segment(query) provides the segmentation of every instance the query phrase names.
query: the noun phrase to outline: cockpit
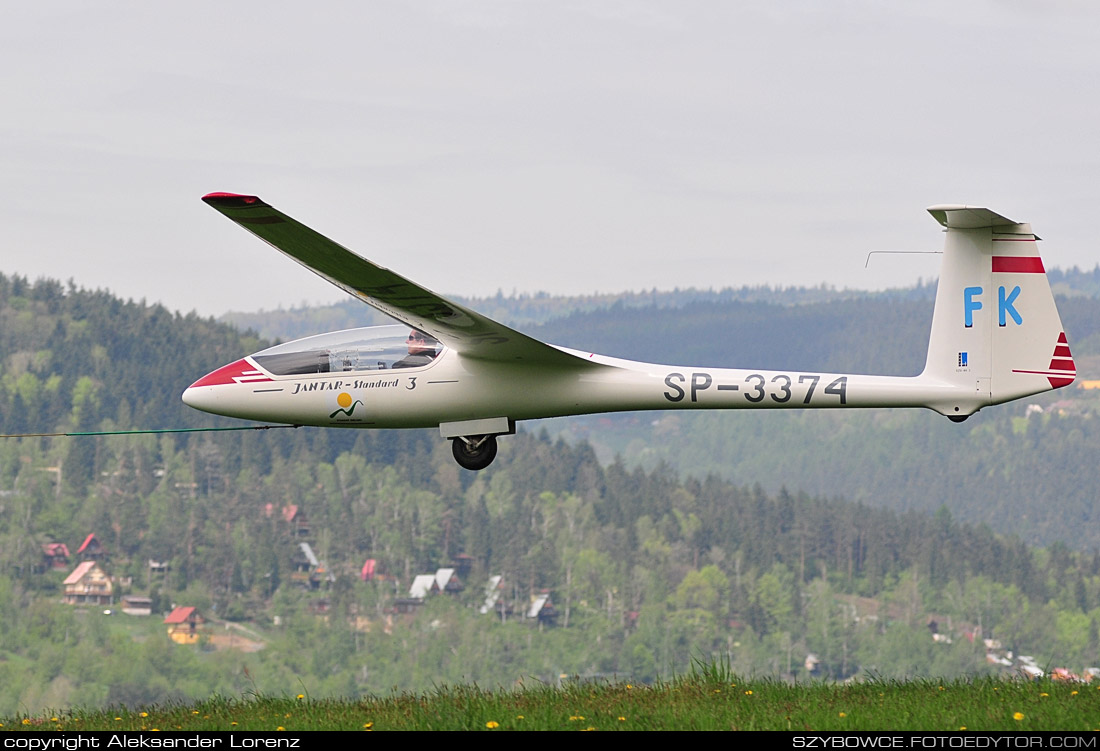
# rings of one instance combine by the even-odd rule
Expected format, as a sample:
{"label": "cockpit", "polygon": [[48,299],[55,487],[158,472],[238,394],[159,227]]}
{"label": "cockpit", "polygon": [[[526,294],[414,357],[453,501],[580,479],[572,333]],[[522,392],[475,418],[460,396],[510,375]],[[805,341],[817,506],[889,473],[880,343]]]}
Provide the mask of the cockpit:
{"label": "cockpit", "polygon": [[251,356],[257,364],[274,375],[305,375],[323,373],[371,371],[418,367],[431,363],[443,351],[442,343],[429,335],[401,324],[353,329],[317,335],[274,346]]}

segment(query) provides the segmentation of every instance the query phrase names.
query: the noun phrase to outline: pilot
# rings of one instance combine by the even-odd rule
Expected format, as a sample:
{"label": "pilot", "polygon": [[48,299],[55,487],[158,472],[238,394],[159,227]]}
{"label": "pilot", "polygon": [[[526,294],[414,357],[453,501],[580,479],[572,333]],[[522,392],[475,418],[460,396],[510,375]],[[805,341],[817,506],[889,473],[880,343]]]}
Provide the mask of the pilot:
{"label": "pilot", "polygon": [[431,362],[439,353],[439,341],[432,337],[417,330],[412,329],[406,341],[408,353],[405,357],[393,364],[391,368],[406,368],[423,366]]}

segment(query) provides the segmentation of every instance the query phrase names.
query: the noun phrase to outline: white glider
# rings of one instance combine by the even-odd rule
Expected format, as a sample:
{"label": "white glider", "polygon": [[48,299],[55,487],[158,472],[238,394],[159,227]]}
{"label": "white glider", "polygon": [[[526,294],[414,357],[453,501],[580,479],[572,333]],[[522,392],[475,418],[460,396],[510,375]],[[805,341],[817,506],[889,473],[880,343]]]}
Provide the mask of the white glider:
{"label": "white glider", "polygon": [[219,415],[283,424],[352,428],[436,428],[453,443],[454,458],[466,469],[483,469],[496,457],[496,436],[514,433],[518,420],[617,411],[684,409],[746,409],[924,407],[959,421],[986,407],[1069,385],[1077,373],[1031,228],[981,207],[937,205],[927,209],[947,232],[926,363],[920,376],[906,377],[661,365],[624,360],[548,345],[446,299],[347,250],[253,196],[214,192],[202,198],[207,204],[322,277],[404,324],[347,330],[310,337],[272,347],[219,368],[195,382],[182,395],[188,406]]}

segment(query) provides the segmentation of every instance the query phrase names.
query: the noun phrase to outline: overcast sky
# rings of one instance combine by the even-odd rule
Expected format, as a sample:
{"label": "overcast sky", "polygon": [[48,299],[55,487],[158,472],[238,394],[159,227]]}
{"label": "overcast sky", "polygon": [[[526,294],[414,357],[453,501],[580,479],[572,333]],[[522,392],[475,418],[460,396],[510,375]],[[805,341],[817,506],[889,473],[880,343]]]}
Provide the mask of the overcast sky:
{"label": "overcast sky", "polygon": [[865,1],[623,2],[204,2],[57,2],[8,4],[0,30],[0,219],[3,273],[53,277],[202,315],[341,300],[342,294],[199,202],[208,191],[251,193],[369,258],[440,292],[468,295],[545,291],[557,294],[760,284],[872,288],[906,285],[937,274],[938,256],[877,256],[863,268],[870,249],[939,250],[942,238],[923,208],[936,203],[977,203],[1035,227],[1047,265],[1093,267],[1100,259],[1094,238],[1100,195],[1100,2],[1042,0],[894,3]]}

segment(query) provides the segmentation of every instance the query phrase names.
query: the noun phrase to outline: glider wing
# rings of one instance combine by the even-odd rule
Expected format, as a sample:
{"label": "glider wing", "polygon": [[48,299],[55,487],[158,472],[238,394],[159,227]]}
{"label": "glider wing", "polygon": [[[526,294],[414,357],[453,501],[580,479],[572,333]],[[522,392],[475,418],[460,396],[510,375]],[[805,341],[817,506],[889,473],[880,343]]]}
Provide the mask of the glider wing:
{"label": "glider wing", "polygon": [[212,193],[203,197],[203,201],[242,227],[330,282],[393,318],[433,336],[465,357],[502,362],[520,363],[544,367],[579,369],[597,369],[601,366],[534,339],[443,297],[387,269],[365,259],[279,211],[255,196],[220,193]]}

